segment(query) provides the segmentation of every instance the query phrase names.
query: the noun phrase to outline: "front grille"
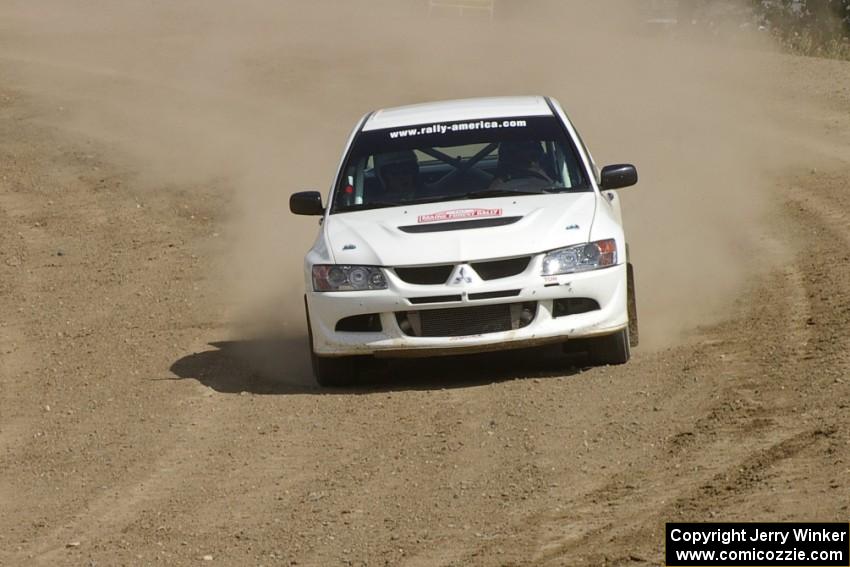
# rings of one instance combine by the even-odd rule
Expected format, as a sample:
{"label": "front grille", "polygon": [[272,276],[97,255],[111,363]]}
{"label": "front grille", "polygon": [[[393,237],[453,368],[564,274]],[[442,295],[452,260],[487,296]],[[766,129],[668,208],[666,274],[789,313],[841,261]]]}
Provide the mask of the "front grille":
{"label": "front grille", "polygon": [[409,336],[424,337],[456,337],[501,332],[522,328],[530,324],[536,315],[537,302],[520,303],[438,309],[419,311],[397,312],[396,318],[403,333]]}
{"label": "front grille", "polygon": [[454,268],[454,265],[439,265],[435,266],[413,267],[396,267],[395,272],[399,278],[409,284],[426,285],[440,285],[446,283]]}
{"label": "front grille", "polygon": [[[445,284],[455,269],[455,265],[449,264],[442,265],[411,267],[398,267],[394,268],[396,275],[406,283],[420,285],[440,285]],[[469,264],[483,281],[487,281],[515,276],[525,272],[531,260],[530,256],[522,257],[503,260],[476,262]]]}
{"label": "front grille", "polygon": [[521,274],[525,271],[529,264],[531,256],[494,261],[480,262],[470,264],[473,268],[483,280],[491,280],[509,277]]}

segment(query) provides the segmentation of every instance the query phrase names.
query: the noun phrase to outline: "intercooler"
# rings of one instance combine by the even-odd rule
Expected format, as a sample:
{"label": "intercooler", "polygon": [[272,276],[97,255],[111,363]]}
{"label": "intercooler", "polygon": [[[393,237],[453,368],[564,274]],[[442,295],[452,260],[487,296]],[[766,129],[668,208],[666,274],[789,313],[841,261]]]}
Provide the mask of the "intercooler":
{"label": "intercooler", "polygon": [[510,303],[468,307],[461,307],[416,311],[396,312],[396,318],[402,331],[408,336],[425,337],[453,337],[475,335],[514,330],[525,327],[533,321],[536,314],[537,302]]}

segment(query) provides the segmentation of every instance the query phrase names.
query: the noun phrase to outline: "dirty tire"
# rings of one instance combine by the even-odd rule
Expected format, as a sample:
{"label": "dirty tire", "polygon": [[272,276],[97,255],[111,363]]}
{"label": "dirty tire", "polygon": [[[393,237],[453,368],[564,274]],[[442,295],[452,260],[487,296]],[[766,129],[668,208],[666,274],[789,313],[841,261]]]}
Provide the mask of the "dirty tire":
{"label": "dirty tire", "polygon": [[596,365],[616,365],[625,364],[630,359],[630,348],[629,333],[628,329],[624,329],[613,334],[589,340],[588,353],[591,364]]}
{"label": "dirty tire", "polygon": [[340,387],[351,386],[356,382],[358,374],[357,370],[359,357],[320,357],[312,353],[311,358],[313,373],[317,383],[323,387]]}
{"label": "dirty tire", "polygon": [[629,347],[635,347],[639,345],[639,331],[637,307],[633,263],[627,263],[627,304],[629,327],[628,325],[629,337]]}
{"label": "dirty tire", "polygon": [[320,387],[343,387],[352,385],[356,382],[359,357],[321,357],[316,354],[313,347],[313,337],[309,314],[309,309],[305,294],[304,298],[305,314],[307,324],[312,371],[315,379]]}

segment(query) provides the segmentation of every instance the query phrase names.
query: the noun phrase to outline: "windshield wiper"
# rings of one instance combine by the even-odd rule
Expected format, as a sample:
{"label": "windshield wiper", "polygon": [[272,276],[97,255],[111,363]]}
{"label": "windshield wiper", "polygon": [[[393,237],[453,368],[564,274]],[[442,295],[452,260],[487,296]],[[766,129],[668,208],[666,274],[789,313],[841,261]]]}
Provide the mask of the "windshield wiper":
{"label": "windshield wiper", "polygon": [[511,196],[534,195],[538,195],[545,192],[537,189],[533,190],[503,189],[492,189],[488,190],[485,190],[468,193],[463,197],[467,199],[474,199],[496,197]]}
{"label": "windshield wiper", "polygon": [[421,198],[410,201],[405,202],[402,204],[409,205],[415,205],[424,204],[454,200],[459,197],[452,195],[439,195],[436,196]]}
{"label": "windshield wiper", "polygon": [[555,185],[546,187],[535,187],[527,190],[517,189],[489,189],[458,195],[443,195],[423,198],[410,201],[389,202],[383,201],[375,201],[359,204],[353,204],[336,210],[335,212],[350,212],[384,208],[412,206],[416,205],[465,199],[475,199],[512,196],[537,195],[548,193],[555,193],[568,188],[562,186]]}
{"label": "windshield wiper", "polygon": [[406,203],[373,201],[368,203],[354,204],[337,209],[336,212],[346,212],[367,210],[374,209],[394,207],[398,206],[402,206]]}

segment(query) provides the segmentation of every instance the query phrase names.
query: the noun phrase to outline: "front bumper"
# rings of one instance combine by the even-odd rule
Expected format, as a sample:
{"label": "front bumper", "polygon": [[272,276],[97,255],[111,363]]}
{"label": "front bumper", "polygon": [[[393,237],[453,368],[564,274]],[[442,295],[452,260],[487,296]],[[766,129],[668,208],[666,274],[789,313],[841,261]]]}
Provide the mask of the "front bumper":
{"label": "front bumper", "polygon": [[[468,285],[411,285],[389,274],[387,290],[357,292],[307,293],[307,300],[315,354],[323,356],[373,355],[390,357],[403,356],[435,356],[534,346],[571,339],[608,335],[624,328],[628,325],[627,303],[626,264],[582,273],[543,277],[535,269],[518,276]],[[411,336],[403,332],[395,313],[500,304],[513,304],[533,302],[537,305],[535,318],[524,327],[503,331],[461,336]],[[335,330],[338,321],[348,317],[368,314],[380,314],[381,332],[343,332]],[[554,306],[557,299],[584,298],[595,300],[600,308],[581,314],[556,316]],[[459,295],[461,300],[434,304],[414,304],[409,300],[423,297]],[[508,290],[519,290],[518,295],[495,299],[470,300],[470,295],[501,292]]]}

